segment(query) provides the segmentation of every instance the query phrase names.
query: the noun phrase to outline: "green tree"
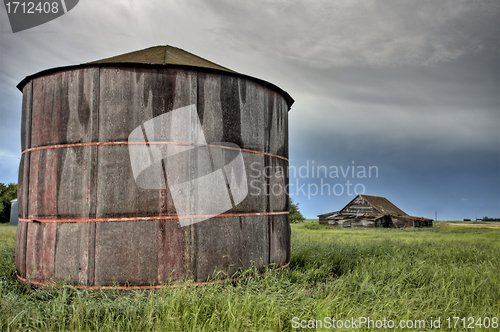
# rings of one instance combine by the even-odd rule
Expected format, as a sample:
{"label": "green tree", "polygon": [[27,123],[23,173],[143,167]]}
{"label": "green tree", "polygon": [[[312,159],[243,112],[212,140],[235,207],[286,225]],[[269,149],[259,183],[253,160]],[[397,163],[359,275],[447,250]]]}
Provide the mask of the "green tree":
{"label": "green tree", "polygon": [[11,202],[12,200],[17,198],[17,184],[11,183],[7,185],[0,183],[0,223],[10,222]]}
{"label": "green tree", "polygon": [[301,221],[305,220],[304,216],[301,214],[298,207],[299,203],[296,203],[296,205],[290,197],[289,199],[289,212],[290,222],[293,223],[301,222]]}

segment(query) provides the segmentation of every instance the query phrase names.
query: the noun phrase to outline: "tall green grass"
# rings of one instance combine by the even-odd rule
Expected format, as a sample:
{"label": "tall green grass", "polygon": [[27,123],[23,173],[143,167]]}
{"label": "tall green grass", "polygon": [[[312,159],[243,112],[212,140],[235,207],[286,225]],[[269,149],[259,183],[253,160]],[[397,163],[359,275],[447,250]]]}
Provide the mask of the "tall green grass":
{"label": "tall green grass", "polygon": [[[134,291],[130,292],[77,290],[63,285],[35,290],[18,284],[15,277],[14,256],[15,226],[0,226],[0,326],[3,331],[44,330],[55,331],[68,330],[131,331],[154,330],[178,331],[293,331],[292,318],[296,317],[300,320],[322,320],[325,316],[343,320],[367,316],[372,319],[413,320],[428,320],[441,317],[441,330],[448,330],[442,321],[448,317],[500,317],[500,233],[499,229],[442,227],[403,230],[381,229],[336,229],[309,223],[292,224],[292,256],[289,270],[231,283],[161,290],[157,292]],[[351,330],[372,330],[366,327]],[[486,329],[476,327],[475,331]]]}

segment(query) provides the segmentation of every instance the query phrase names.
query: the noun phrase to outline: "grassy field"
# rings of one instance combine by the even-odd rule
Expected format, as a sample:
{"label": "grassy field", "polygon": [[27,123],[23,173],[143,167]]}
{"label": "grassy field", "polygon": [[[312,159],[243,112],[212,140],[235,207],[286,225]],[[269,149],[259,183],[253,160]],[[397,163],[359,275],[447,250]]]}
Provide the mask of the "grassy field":
{"label": "grassy field", "polygon": [[[0,330],[5,331],[56,330],[142,331],[147,330],[184,331],[290,331],[301,325],[318,326],[328,327],[331,319],[354,322],[358,328],[336,330],[363,331],[373,330],[374,324],[386,324],[378,330],[392,331],[391,320],[397,327],[401,320],[415,331],[453,330],[448,327],[448,316],[452,328],[456,320],[451,317],[466,318],[457,322],[456,330],[474,320],[474,331],[498,331],[500,312],[500,228],[456,226],[439,226],[427,229],[336,229],[310,222],[292,224],[292,256],[289,270],[231,283],[161,290],[157,292],[130,292],[125,294],[111,291],[81,291],[65,286],[33,290],[17,284],[15,276],[14,257],[15,226],[0,226]],[[430,323],[440,319],[440,328],[431,328]]]}

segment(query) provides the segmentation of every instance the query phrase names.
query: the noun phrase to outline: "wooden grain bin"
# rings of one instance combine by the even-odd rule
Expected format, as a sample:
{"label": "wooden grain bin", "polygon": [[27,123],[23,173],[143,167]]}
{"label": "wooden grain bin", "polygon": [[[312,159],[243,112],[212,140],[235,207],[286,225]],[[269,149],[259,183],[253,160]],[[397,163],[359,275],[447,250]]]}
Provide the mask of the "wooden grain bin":
{"label": "wooden grain bin", "polygon": [[[120,285],[156,287],[168,280],[203,282],[219,272],[228,277],[239,269],[252,266],[286,265],[290,258],[290,234],[287,191],[283,190],[288,183],[287,172],[279,173],[288,167],[288,112],[294,100],[287,93],[273,84],[232,71],[170,45],[151,48],[81,65],[46,70],[25,78],[17,87],[23,92],[22,121],[22,157],[20,165],[18,198],[19,220],[16,242],[16,266],[19,280],[37,285],[52,280],[63,280],[80,287]],[[205,140],[210,147],[214,151],[227,142],[239,146],[248,182],[248,195],[237,205],[213,217],[182,227],[174,199],[184,198],[186,207],[195,209],[203,201],[193,192],[172,193],[169,187],[146,189],[138,186],[131,165],[129,137],[136,128],[145,128],[148,121],[184,107],[195,109]],[[166,162],[187,177],[203,163],[197,159],[176,159],[170,156]],[[170,128],[184,128],[186,132],[195,132],[187,123],[172,123]],[[165,143],[146,141],[142,144],[148,148]]]}

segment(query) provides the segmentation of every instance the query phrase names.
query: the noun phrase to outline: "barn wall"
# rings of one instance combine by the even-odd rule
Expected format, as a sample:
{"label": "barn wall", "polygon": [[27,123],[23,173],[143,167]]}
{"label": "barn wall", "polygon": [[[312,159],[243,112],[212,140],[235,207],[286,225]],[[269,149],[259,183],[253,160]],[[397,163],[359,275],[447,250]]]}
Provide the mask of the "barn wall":
{"label": "barn wall", "polygon": [[394,216],[391,216],[393,227],[399,228],[403,228],[414,227],[413,222],[413,220],[406,220],[398,218]]}
{"label": "barn wall", "polygon": [[[338,220],[327,220],[326,224],[333,227],[354,228],[368,228],[383,227],[381,226],[377,226],[377,224],[375,220],[360,219],[361,220],[345,219],[342,219]],[[380,221],[378,224],[381,225]]]}
{"label": "barn wall", "polygon": [[326,218],[332,215],[337,212],[333,212],[331,213],[320,215],[319,216],[319,224],[323,224],[327,225],[329,224],[329,220]]}
{"label": "barn wall", "polygon": [[426,220],[415,220],[414,223],[414,227],[433,227],[433,221],[430,219]]}

